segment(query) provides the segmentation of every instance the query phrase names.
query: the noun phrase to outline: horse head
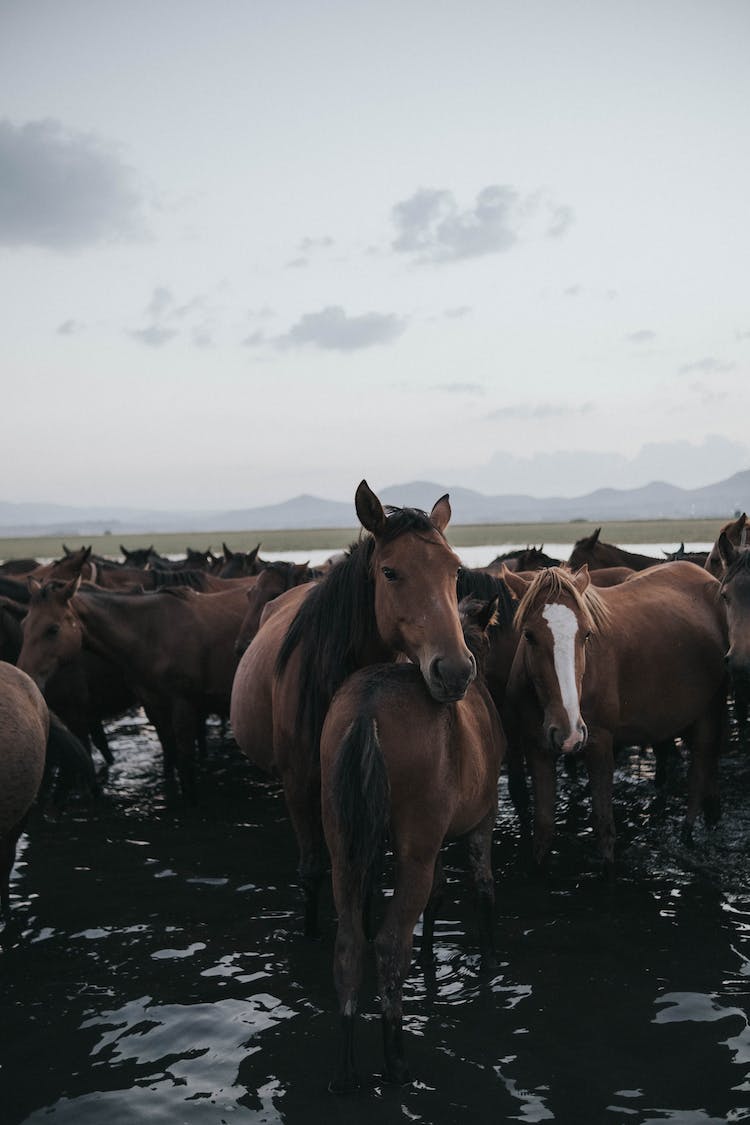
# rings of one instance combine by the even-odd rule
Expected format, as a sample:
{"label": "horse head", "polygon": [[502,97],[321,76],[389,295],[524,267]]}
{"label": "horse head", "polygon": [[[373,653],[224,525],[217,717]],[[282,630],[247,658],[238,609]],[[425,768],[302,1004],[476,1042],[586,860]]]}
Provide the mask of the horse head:
{"label": "horse head", "polygon": [[447,493],[437,500],[429,515],[416,509],[389,508],[387,512],[376,495],[363,479],[355,493],[355,507],[362,526],[371,534],[373,540],[369,565],[374,591],[374,610],[379,637],[391,651],[404,653],[419,667],[430,694],[440,703],[461,699],[476,674],[476,663],[464,640],[458,613],[456,585],[461,562],[447,542],[444,533],[452,514]]}
{"label": "horse head", "polygon": [[80,651],[82,643],[82,631],[80,622],[70,602],[80,585],[80,576],[67,582],[52,581],[41,583],[31,576],[28,580],[31,594],[28,612],[22,623],[23,641],[17,664],[24,671],[43,688],[47,680],[60,666],[73,660]]}

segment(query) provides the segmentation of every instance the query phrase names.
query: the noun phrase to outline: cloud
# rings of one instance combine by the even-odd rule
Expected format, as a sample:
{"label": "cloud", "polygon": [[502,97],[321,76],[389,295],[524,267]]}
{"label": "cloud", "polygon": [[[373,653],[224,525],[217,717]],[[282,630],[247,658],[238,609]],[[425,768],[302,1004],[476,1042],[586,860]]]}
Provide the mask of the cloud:
{"label": "cloud", "polygon": [[721,361],[712,356],[707,356],[695,361],[682,365],[679,369],[679,374],[697,373],[707,375],[725,373],[734,369],[735,364]]}
{"label": "cloud", "polygon": [[481,395],[485,394],[485,388],[481,384],[466,382],[454,382],[456,383],[435,384],[431,389],[436,391],[453,394],[460,394]]}
{"label": "cloud", "polygon": [[341,306],[329,306],[318,312],[306,314],[286,333],[273,339],[277,347],[293,347],[311,344],[325,350],[351,351],[391,342],[403,333],[406,327],[406,320],[393,314],[367,313],[357,316],[348,316]]}
{"label": "cloud", "polygon": [[471,306],[465,305],[451,308],[445,310],[444,315],[445,319],[458,319],[463,318],[470,314],[472,310]]}
{"label": "cloud", "polygon": [[58,326],[57,330],[57,334],[67,336],[76,334],[82,331],[85,325],[73,319],[67,319]]}
{"label": "cloud", "polygon": [[130,331],[129,335],[133,338],[150,347],[155,348],[161,347],[172,339],[176,337],[177,333],[175,330],[154,323],[143,329]]}
{"label": "cloud", "polygon": [[652,342],[656,339],[656,333],[651,330],[646,329],[642,329],[627,334],[625,338],[627,341],[636,344]]}
{"label": "cloud", "polygon": [[320,249],[331,249],[335,244],[334,238],[328,236],[324,236],[319,238],[306,237],[301,240],[298,247],[300,252],[305,255],[313,251]]}
{"label": "cloud", "polygon": [[491,184],[480,190],[472,207],[461,210],[452,192],[444,189],[420,188],[410,197],[395,204],[392,209],[392,219],[398,233],[391,245],[398,252],[416,255],[419,261],[441,263],[506,252],[516,245],[525,226],[537,211],[552,212],[553,218],[547,233],[559,236],[571,225],[574,216],[571,208],[550,205],[537,194],[523,197],[516,189],[508,185]]}
{"label": "cloud", "polygon": [[135,174],[104,142],[95,136],[66,130],[60,122],[48,119],[17,126],[7,120],[0,120],[0,244],[8,246],[39,246],[62,250],[78,249],[111,240],[136,240],[146,236],[142,197]]}
{"label": "cloud", "polygon": [[172,292],[166,286],[158,286],[154,288],[151,299],[145,309],[146,315],[153,319],[157,319],[164,315],[174,304],[174,300]]}
{"label": "cloud", "polygon": [[575,284],[567,287],[563,290],[565,296],[574,297],[579,296],[582,292],[582,286],[579,284]]}
{"label": "cloud", "polygon": [[588,402],[578,405],[545,402],[536,404],[512,404],[497,409],[489,413],[486,417],[490,420],[512,419],[533,420],[539,420],[554,417],[576,416],[588,413],[593,409],[592,403]]}

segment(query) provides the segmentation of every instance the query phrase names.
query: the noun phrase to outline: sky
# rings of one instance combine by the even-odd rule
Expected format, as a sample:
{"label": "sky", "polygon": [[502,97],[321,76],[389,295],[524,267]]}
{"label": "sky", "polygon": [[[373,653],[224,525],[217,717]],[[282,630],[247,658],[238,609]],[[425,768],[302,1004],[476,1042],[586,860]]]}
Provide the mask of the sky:
{"label": "sky", "polygon": [[348,500],[364,476],[375,489],[420,478],[495,494],[579,495],[599,487],[633,488],[657,479],[692,489],[750,467],[750,111],[750,5],[743,0],[237,0],[0,0],[0,349],[3,377],[0,500],[178,509],[248,508],[305,493]]}

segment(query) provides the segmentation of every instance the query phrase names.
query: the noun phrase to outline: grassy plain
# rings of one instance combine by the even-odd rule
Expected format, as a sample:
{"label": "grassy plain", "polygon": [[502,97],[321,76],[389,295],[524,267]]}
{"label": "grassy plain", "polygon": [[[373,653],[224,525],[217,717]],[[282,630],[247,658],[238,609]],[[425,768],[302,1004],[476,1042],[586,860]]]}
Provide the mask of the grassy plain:
{"label": "grassy plain", "polygon": [[[242,532],[195,532],[83,536],[47,536],[16,538],[0,538],[0,559],[26,557],[49,558],[63,555],[63,542],[70,549],[91,545],[95,552],[115,558],[121,558],[120,543],[130,549],[152,545],[162,554],[184,554],[186,547],[204,550],[209,547],[219,554],[224,542],[232,550],[248,550],[260,542],[266,552],[299,551],[301,559],[307,550],[344,548],[357,538],[358,528],[330,529],[249,530]],[[678,545],[682,542],[713,542],[726,519],[716,518],[624,521],[603,523],[587,522],[450,525],[448,538],[456,548],[487,545],[562,543],[572,542],[591,533],[601,525],[601,540],[623,545],[641,543],[661,543]]]}

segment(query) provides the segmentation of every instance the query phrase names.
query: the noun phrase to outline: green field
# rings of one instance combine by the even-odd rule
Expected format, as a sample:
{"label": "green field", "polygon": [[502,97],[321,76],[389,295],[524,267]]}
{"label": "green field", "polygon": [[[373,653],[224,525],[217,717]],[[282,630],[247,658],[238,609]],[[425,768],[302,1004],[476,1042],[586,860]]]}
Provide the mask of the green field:
{"label": "green field", "polygon": [[[253,530],[242,532],[195,532],[88,536],[0,538],[0,558],[6,559],[30,556],[40,558],[60,557],[63,553],[63,541],[70,550],[89,544],[96,553],[120,559],[120,543],[129,549],[151,545],[162,554],[183,554],[188,546],[202,550],[211,547],[215,553],[220,553],[224,542],[232,550],[248,550],[260,542],[266,552],[298,551],[302,560],[305,551],[344,548],[358,536],[358,528],[352,527],[347,529]],[[600,525],[602,540],[619,544],[661,543],[678,545],[682,542],[713,542],[725,520],[717,519],[650,520],[598,523],[588,522],[450,525],[448,537],[456,548],[487,545],[562,543],[572,542],[591,533]]]}

